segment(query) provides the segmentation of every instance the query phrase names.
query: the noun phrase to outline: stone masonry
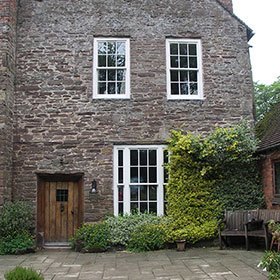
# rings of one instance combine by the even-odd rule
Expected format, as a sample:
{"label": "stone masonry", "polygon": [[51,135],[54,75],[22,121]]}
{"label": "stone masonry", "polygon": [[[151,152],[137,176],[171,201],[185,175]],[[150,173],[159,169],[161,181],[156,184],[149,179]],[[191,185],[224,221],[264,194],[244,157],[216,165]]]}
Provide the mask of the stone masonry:
{"label": "stone masonry", "polygon": [[11,199],[12,187],[12,163],[13,141],[13,135],[12,131],[13,127],[14,93],[15,67],[16,34],[16,0],[0,0],[0,207],[5,199]]}
{"label": "stone masonry", "polygon": [[[45,1],[21,0],[18,8],[17,41],[17,68],[14,133],[13,175],[14,197],[27,199],[36,205],[38,174],[83,174],[84,196],[84,221],[94,221],[113,211],[113,147],[117,144],[164,144],[171,129],[206,133],[216,126],[225,126],[238,123],[242,119],[253,120],[252,95],[252,80],[247,38],[248,28],[215,0],[184,0],[140,1],[120,0],[96,1],[98,0],[63,1],[51,0]],[[131,57],[131,98],[127,100],[97,100],[92,98],[93,37],[129,37]],[[204,100],[166,100],[166,38],[201,38],[203,57],[203,72]],[[98,192],[94,197],[89,195],[90,181],[97,180]],[[5,149],[10,149],[12,141],[11,137],[8,143]],[[5,120],[10,120],[6,112]],[[3,144],[0,149],[2,157]],[[9,104],[12,108],[12,97]]]}

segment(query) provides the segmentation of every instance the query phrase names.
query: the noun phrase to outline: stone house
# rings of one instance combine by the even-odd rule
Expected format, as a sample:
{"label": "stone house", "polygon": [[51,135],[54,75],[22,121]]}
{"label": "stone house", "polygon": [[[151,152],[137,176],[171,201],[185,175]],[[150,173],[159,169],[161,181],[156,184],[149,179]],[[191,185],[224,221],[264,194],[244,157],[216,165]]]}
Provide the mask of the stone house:
{"label": "stone house", "polygon": [[231,0],[198,0],[148,1],[110,0],[106,1],[90,0],[71,1],[43,0],[0,0],[0,69],[1,73],[0,94],[0,206],[5,200],[22,199],[32,202],[37,223],[37,232],[44,232],[46,242],[65,241],[83,221],[97,221],[109,213],[128,213],[134,209],[162,214],[164,210],[164,175],[163,164],[166,159],[164,148],[171,129],[206,133],[216,126],[225,126],[238,123],[243,118],[253,121],[253,91],[248,42],[252,35],[252,30],[233,14]]}
{"label": "stone house", "polygon": [[263,184],[263,188],[265,197],[266,205],[268,209],[280,209],[280,103],[274,105],[271,110],[258,125],[258,128],[261,138],[258,149],[261,159],[261,168]]}

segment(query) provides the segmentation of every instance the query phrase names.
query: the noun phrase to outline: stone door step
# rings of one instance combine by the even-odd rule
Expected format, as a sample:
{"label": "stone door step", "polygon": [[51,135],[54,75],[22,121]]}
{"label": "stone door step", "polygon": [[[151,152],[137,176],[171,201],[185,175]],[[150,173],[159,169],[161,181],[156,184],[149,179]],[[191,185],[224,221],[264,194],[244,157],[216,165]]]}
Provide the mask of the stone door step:
{"label": "stone door step", "polygon": [[46,242],[43,247],[46,249],[70,249],[71,247],[69,242]]}

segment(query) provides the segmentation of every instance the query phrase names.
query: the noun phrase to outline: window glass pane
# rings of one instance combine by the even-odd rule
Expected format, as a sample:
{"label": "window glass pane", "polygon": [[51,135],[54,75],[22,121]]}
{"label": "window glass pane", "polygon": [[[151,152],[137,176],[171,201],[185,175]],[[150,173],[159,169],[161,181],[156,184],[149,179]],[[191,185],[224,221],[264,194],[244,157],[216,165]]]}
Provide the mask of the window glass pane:
{"label": "window glass pane", "polygon": [[56,192],[56,201],[59,202],[67,202],[68,200],[68,189],[57,189]]}
{"label": "window glass pane", "polygon": [[188,55],[188,44],[181,43],[180,46],[180,55]]}
{"label": "window glass pane", "polygon": [[131,203],[131,213],[137,213],[138,211],[138,203],[137,202],[135,203]]}
{"label": "window glass pane", "polygon": [[180,60],[180,67],[183,68],[188,68],[188,57],[187,56],[183,56],[183,58],[181,55]]}
{"label": "window glass pane", "polygon": [[117,54],[120,55],[125,55],[125,42],[117,42]]}
{"label": "window glass pane", "polygon": [[193,95],[197,95],[198,93],[198,87],[197,83],[190,83],[190,94]]}
{"label": "window glass pane", "polygon": [[108,80],[111,81],[115,81],[116,79],[116,70],[108,70]]}
{"label": "window glass pane", "polygon": [[178,54],[178,44],[176,43],[171,43],[170,46],[170,54]]}
{"label": "window glass pane", "polygon": [[149,200],[157,200],[157,186],[149,186]]}
{"label": "window glass pane", "polygon": [[171,67],[176,68],[178,68],[178,56],[171,56],[170,60],[171,58]]}
{"label": "window glass pane", "polygon": [[278,162],[274,164],[275,172],[275,192],[278,194],[280,194],[280,162]]}
{"label": "window glass pane", "polygon": [[98,58],[98,66],[101,67],[106,67],[106,56],[102,55],[99,55]]}
{"label": "window glass pane", "polygon": [[180,86],[180,91],[181,95],[187,95],[189,93],[188,88],[188,83],[181,83]]}
{"label": "window glass pane", "polygon": [[140,150],[140,165],[147,165],[147,150]]}
{"label": "window glass pane", "polygon": [[123,82],[118,82],[117,85],[117,94],[125,94],[125,83]]}
{"label": "window glass pane", "polygon": [[157,157],[156,152],[158,151],[154,150],[149,150],[149,165],[157,165]]}
{"label": "window glass pane", "polygon": [[119,202],[122,201],[123,201],[123,186],[119,186],[118,189],[118,198]]}
{"label": "window glass pane", "polygon": [[189,75],[191,83],[192,82],[197,82],[198,78],[197,80],[197,71],[189,71]]}
{"label": "window glass pane", "polygon": [[118,166],[123,166],[123,150],[119,150],[118,153]]}
{"label": "window glass pane", "polygon": [[149,205],[149,213],[155,213],[156,215],[157,211],[157,203],[155,202],[150,202]]}
{"label": "window glass pane", "polygon": [[140,182],[143,183],[147,183],[147,167],[141,167],[140,170]]}
{"label": "window glass pane", "polygon": [[138,164],[138,150],[131,150],[130,153],[130,165],[135,166],[139,165]]}
{"label": "window glass pane", "polygon": [[147,186],[141,186],[140,189],[140,200],[142,201],[146,201],[148,199],[147,194]]}
{"label": "window glass pane", "polygon": [[179,84],[177,83],[171,83],[171,94],[174,95],[178,95],[179,93]]}
{"label": "window glass pane", "polygon": [[116,83],[114,82],[109,82],[108,85],[108,94],[115,94],[116,92]]}
{"label": "window glass pane", "polygon": [[189,44],[189,55],[197,55],[197,51],[196,44]]}
{"label": "window glass pane", "polygon": [[148,212],[148,203],[146,202],[141,202],[140,205],[140,211],[141,213]]}
{"label": "window glass pane", "polygon": [[119,168],[118,171],[118,183],[123,183],[123,168]]}
{"label": "window glass pane", "polygon": [[120,81],[125,81],[125,70],[117,70],[117,80]]}
{"label": "window glass pane", "polygon": [[99,42],[98,45],[98,54],[104,54],[105,56],[107,49],[107,43],[105,42]]}
{"label": "window glass pane", "polygon": [[188,81],[189,80],[188,77],[188,71],[180,71],[180,79],[181,83],[183,81]]}
{"label": "window glass pane", "polygon": [[197,58],[195,57],[189,57],[189,67],[192,68],[197,68]]}
{"label": "window glass pane", "polygon": [[103,83],[99,82],[98,85],[98,94],[106,94],[107,93],[106,90],[106,83],[102,82]]}
{"label": "window glass pane", "polygon": [[[164,183],[167,183],[168,181],[168,168],[165,166],[164,167]],[[164,165],[166,165],[168,162],[168,152],[166,149],[164,152]]]}
{"label": "window glass pane", "polygon": [[116,65],[116,56],[114,55],[108,55],[107,59],[108,59],[107,63],[108,67],[115,67]]}
{"label": "window glass pane", "polygon": [[108,50],[108,54],[116,54],[116,42],[107,42]]}
{"label": "window glass pane", "polygon": [[119,210],[118,213],[120,215],[124,214],[123,213],[123,203],[119,203],[118,206],[119,209],[117,210]]}
{"label": "window glass pane", "polygon": [[138,183],[138,167],[131,167],[130,170],[131,171],[130,178],[131,176],[130,181],[132,183]]}
{"label": "window glass pane", "polygon": [[178,81],[178,70],[171,70],[171,81]]}
{"label": "window glass pane", "polygon": [[124,67],[125,65],[125,56],[118,55],[117,58],[117,66]]}
{"label": "window glass pane", "polygon": [[157,181],[157,173],[156,175],[157,171],[157,168],[155,167],[150,167],[149,170],[149,182],[152,183],[156,183]]}
{"label": "window glass pane", "polygon": [[106,81],[106,70],[98,70],[98,80],[101,81]]}
{"label": "window glass pane", "polygon": [[139,200],[138,195],[138,191],[139,187],[137,186],[131,186],[130,189],[130,200],[133,201],[137,201]]}

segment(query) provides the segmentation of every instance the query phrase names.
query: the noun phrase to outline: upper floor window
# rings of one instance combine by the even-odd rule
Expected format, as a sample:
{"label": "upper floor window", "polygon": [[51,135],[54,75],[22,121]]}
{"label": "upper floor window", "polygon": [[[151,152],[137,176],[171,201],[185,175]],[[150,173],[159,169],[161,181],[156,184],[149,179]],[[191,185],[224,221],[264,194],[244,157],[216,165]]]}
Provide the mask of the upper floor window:
{"label": "upper floor window", "polygon": [[202,64],[201,41],[194,39],[167,39],[166,46],[167,75],[167,91],[168,99],[203,99],[202,71]]}
{"label": "upper floor window", "polygon": [[93,97],[102,99],[109,98],[129,98],[130,94],[130,68],[129,39],[115,38],[95,38],[94,41],[93,73]]}
{"label": "upper floor window", "polygon": [[276,195],[280,195],[280,162],[275,162],[274,165],[274,177],[275,193]]}

